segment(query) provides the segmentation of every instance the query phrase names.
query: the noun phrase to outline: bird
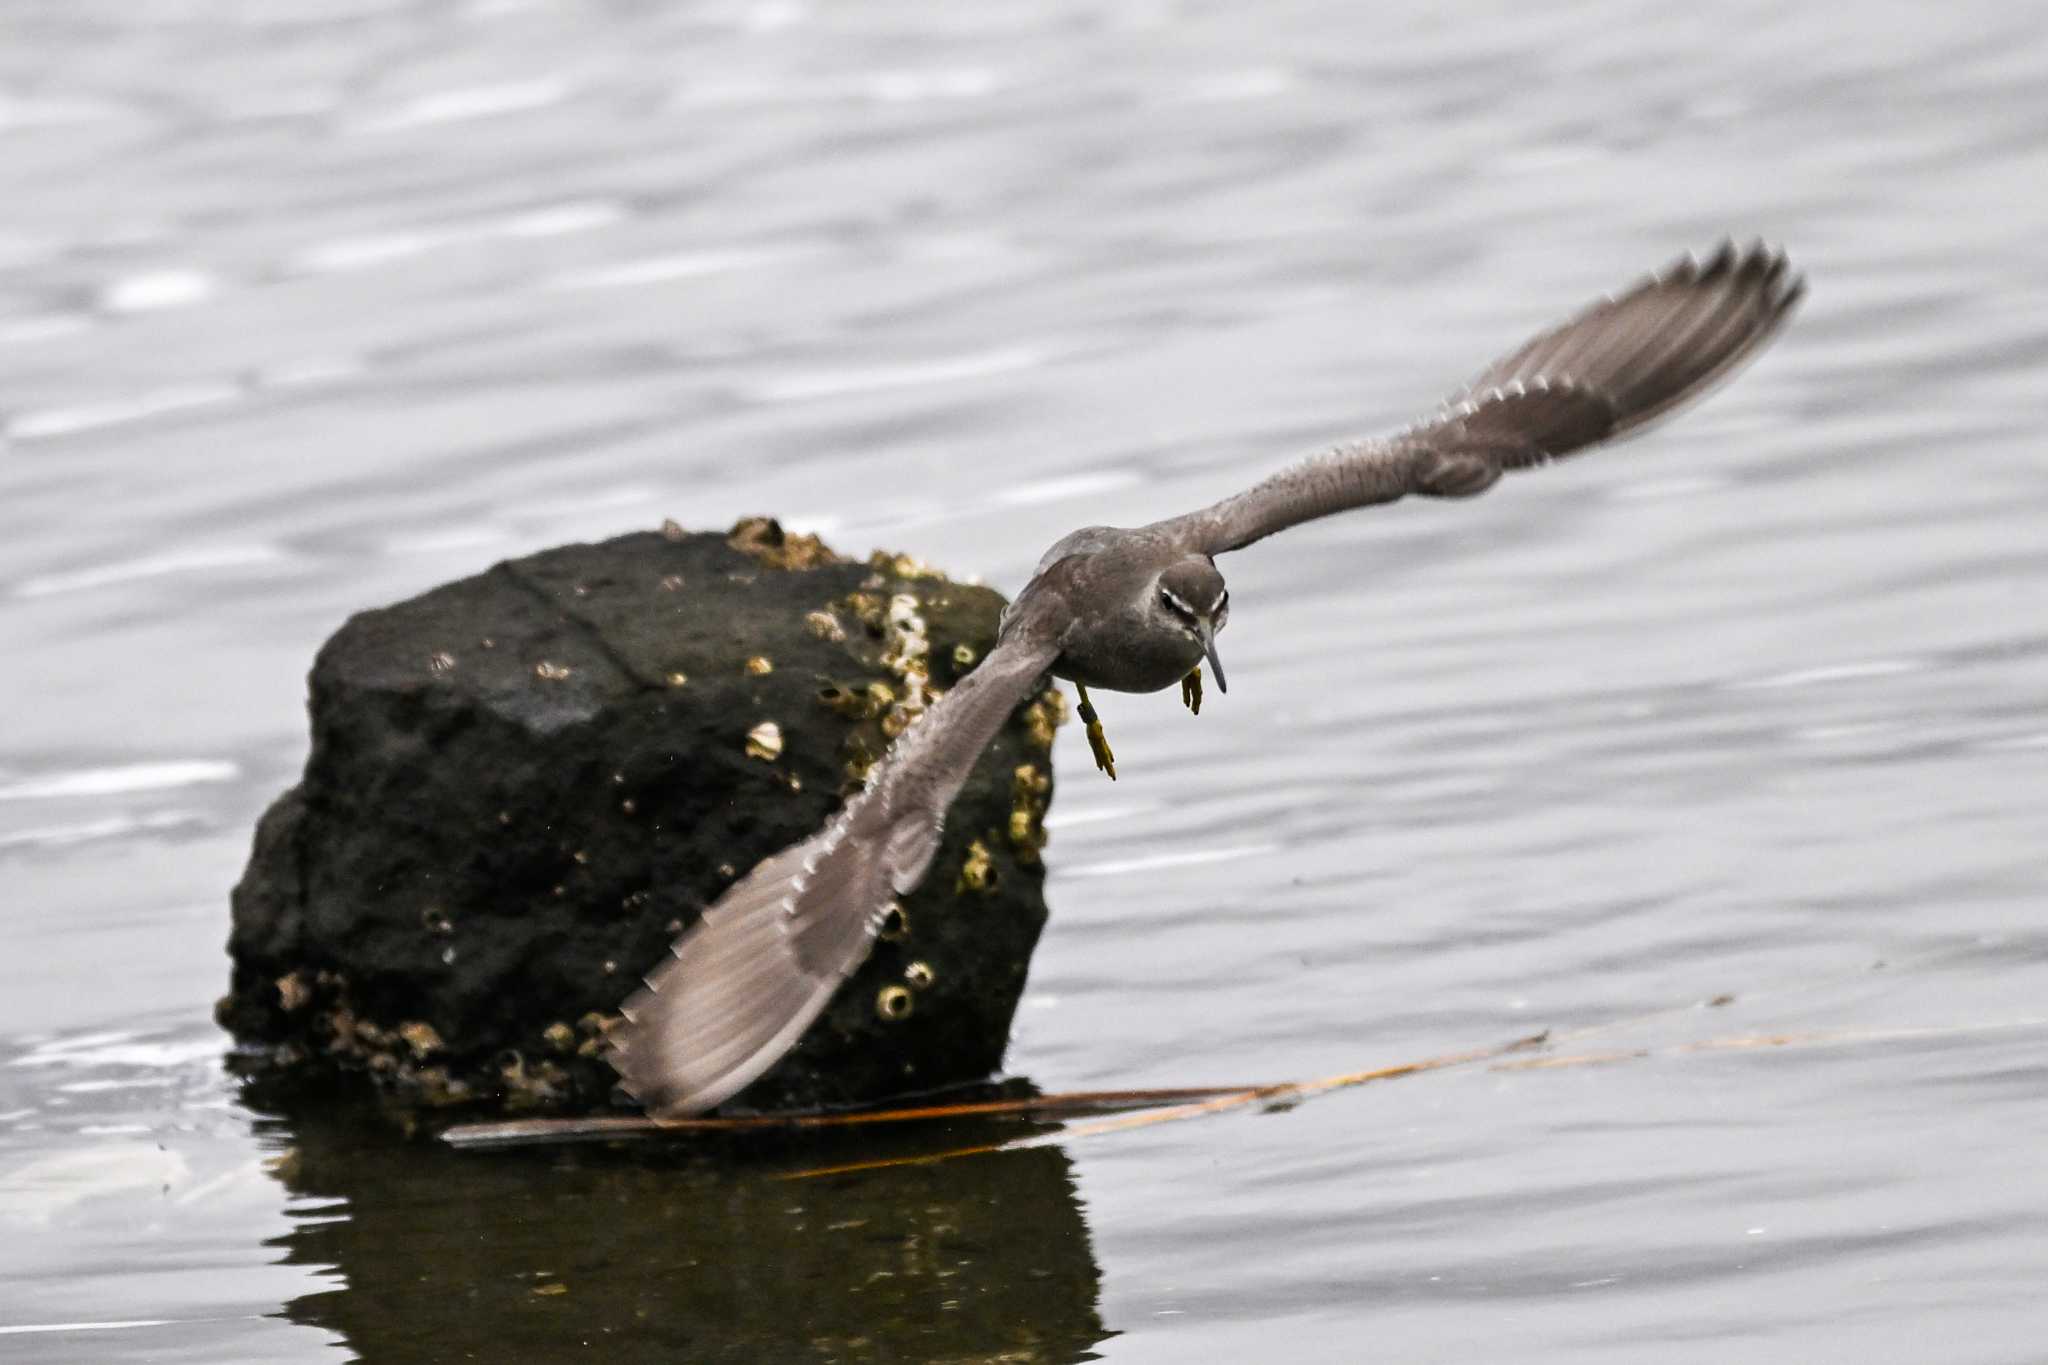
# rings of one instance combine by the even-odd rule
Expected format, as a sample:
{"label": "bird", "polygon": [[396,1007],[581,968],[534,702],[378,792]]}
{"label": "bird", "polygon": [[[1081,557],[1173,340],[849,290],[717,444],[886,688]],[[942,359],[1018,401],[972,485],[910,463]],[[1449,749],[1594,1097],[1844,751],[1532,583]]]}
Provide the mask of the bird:
{"label": "bird", "polygon": [[1216,644],[1229,616],[1229,592],[1215,559],[1313,519],[1410,497],[1472,498],[1512,471],[1535,467],[1639,433],[1732,375],[1777,336],[1805,294],[1805,282],[1780,249],[1725,240],[1707,256],[1688,255],[1540,333],[1492,364],[1429,416],[1399,432],[1350,443],[1288,465],[1252,487],[1201,509],[1136,528],[1085,526],[1054,543],[1003,615],[996,645],[902,734],[832,821],[811,837],[763,860],[706,909],[622,1008],[623,1022],[609,1034],[609,1055],[626,1093],[656,1117],[683,1117],[715,1108],[760,1076],[797,1043],[933,863],[949,806],[1007,717],[1051,675],[1074,683],[1096,766],[1114,779],[1114,757],[1086,689],[1153,693],[1178,685],[1189,710],[1201,707],[1201,664],[1228,691]]}

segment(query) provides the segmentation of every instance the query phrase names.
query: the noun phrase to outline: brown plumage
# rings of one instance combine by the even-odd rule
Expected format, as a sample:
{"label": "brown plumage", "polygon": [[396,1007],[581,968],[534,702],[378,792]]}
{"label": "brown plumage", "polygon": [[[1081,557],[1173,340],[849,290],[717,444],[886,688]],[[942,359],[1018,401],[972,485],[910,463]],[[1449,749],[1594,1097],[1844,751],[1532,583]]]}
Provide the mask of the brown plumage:
{"label": "brown plumage", "polygon": [[1537,336],[1491,366],[1432,417],[1404,431],[1295,463],[1246,491],[1199,511],[1141,528],[1085,527],[1056,543],[1006,614],[998,646],[897,742],[860,792],[821,833],[764,861],[709,908],[625,1007],[627,1025],[613,1034],[613,1058],[627,1090],[655,1114],[689,1114],[713,1107],[742,1089],[786,1053],[866,955],[894,898],[919,884],[937,847],[946,809],[1004,718],[1047,673],[1110,690],[1149,692],[1176,685],[1213,649],[1229,606],[1212,558],[1307,520],[1408,496],[1468,497],[1484,491],[1508,471],[1539,465],[1636,432],[1729,377],[1775,337],[1803,295],[1803,282],[1774,249],[1724,245],[1704,262],[1689,258]]}

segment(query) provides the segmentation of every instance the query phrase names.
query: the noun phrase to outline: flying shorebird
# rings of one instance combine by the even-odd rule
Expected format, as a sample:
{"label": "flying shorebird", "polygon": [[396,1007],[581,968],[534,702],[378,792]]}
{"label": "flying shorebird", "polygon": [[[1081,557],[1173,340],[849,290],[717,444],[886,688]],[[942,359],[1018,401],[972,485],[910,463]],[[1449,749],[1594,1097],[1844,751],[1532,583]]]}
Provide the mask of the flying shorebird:
{"label": "flying shorebird", "polygon": [[1190,710],[1199,710],[1202,662],[1226,686],[1214,639],[1228,620],[1228,593],[1214,558],[1314,518],[1411,496],[1470,497],[1490,488],[1506,471],[1535,466],[1635,433],[1724,380],[1776,336],[1805,288],[1779,251],[1724,243],[1705,263],[1690,257],[1542,333],[1493,365],[1431,417],[1403,431],[1313,456],[1205,509],[1138,528],[1084,527],[1054,544],[1003,617],[997,646],[897,741],[861,791],[822,832],[763,861],[703,913],[624,1009],[627,1023],[613,1034],[612,1058],[627,1091],[657,1115],[680,1116],[713,1108],[761,1075],[788,1051],[865,958],[895,901],[921,883],[938,848],[945,814],[980,755],[1010,713],[1050,673],[1078,684],[1081,712],[1098,766],[1114,778],[1114,762],[1086,688],[1145,693],[1180,685]]}

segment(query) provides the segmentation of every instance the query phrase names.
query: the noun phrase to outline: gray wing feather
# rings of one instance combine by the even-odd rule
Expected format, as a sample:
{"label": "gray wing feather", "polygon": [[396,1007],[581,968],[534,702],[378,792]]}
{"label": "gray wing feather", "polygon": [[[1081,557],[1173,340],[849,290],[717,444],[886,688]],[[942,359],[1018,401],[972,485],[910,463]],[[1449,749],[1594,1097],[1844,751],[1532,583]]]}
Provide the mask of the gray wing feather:
{"label": "gray wing feather", "polygon": [[651,1112],[676,1117],[713,1108],[764,1073],[791,1048],[866,957],[893,898],[920,883],[939,844],[946,810],[997,730],[1055,659],[1066,620],[1064,603],[1050,594],[1026,594],[1006,621],[999,645],[901,736],[859,794],[820,833],[765,860],[706,910],[623,1009],[626,1024],[612,1033],[611,1056],[625,1089]]}
{"label": "gray wing feather", "polygon": [[1782,253],[1759,244],[1740,251],[1726,242],[1704,262],[1688,256],[1619,295],[1603,300],[1495,362],[1432,418],[1396,435],[1363,442],[1292,465],[1244,493],[1164,525],[1193,547],[1212,554],[1237,549],[1302,521],[1412,495],[1463,497],[1482,492],[1509,470],[1539,465],[1635,432],[1706,392],[1756,355],[1779,331],[1803,295],[1804,285]]}

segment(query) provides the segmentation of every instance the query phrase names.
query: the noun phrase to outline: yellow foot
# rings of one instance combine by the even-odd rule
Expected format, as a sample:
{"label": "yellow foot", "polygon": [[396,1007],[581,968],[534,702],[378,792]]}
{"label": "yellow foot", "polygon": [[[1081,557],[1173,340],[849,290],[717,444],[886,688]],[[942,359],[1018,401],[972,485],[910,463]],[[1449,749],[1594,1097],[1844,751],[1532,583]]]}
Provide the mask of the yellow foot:
{"label": "yellow foot", "polygon": [[1079,696],[1078,715],[1082,719],[1095,761],[1099,769],[1107,774],[1112,781],[1116,779],[1114,755],[1108,743],[1098,715],[1089,699],[1085,686],[1077,685]]}
{"label": "yellow foot", "polygon": [[1203,695],[1201,666],[1197,665],[1192,671],[1183,678],[1181,686],[1183,701],[1192,714],[1199,716]]}

